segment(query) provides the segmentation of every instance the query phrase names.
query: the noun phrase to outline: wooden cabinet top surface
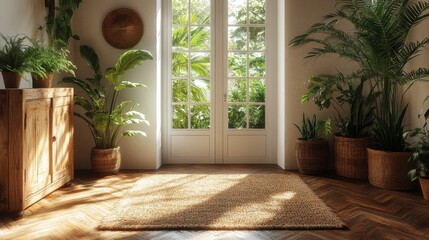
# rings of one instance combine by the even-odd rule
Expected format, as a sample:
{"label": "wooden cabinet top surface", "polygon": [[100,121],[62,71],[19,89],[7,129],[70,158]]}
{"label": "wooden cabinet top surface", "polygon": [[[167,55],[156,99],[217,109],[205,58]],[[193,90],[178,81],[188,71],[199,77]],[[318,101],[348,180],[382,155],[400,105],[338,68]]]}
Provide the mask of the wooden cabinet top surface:
{"label": "wooden cabinet top surface", "polygon": [[23,95],[25,99],[31,99],[50,98],[55,97],[68,96],[73,95],[73,88],[29,88],[27,89],[0,89],[0,92],[12,94],[21,94]]}

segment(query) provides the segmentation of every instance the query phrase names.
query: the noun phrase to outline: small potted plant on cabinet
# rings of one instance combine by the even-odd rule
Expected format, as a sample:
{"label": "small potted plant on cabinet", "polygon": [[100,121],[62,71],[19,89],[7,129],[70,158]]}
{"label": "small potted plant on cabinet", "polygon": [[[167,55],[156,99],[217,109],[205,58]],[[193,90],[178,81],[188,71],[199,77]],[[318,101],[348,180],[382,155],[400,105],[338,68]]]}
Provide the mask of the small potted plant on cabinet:
{"label": "small potted plant on cabinet", "polygon": [[29,70],[31,74],[33,82],[33,88],[47,88],[51,87],[53,77],[55,73],[64,72],[74,74],[75,67],[72,62],[68,60],[69,51],[64,48],[60,47],[55,47],[55,44],[44,45],[43,43],[39,41],[31,40],[32,45],[28,49],[29,54],[28,63]]}
{"label": "small potted plant on cabinet", "polygon": [[302,118],[301,126],[294,124],[297,128],[301,135],[298,139],[295,145],[296,158],[299,171],[305,174],[319,174],[323,173],[328,169],[329,159],[329,143],[327,139],[321,138],[322,134],[327,135],[331,133],[331,129],[330,120],[317,120],[315,113],[311,120],[310,117],[306,117],[304,112]]}
{"label": "small potted plant on cabinet", "polygon": [[107,69],[103,77],[100,67],[98,56],[92,48],[87,46],[81,46],[80,51],[81,55],[93,72],[93,76],[83,80],[76,77],[67,77],[63,78],[62,82],[75,84],[81,88],[86,95],[80,96],[75,96],[75,105],[81,107],[85,113],[81,114],[75,111],[75,115],[87,123],[95,143],[95,147],[91,150],[91,168],[97,173],[103,175],[115,174],[119,171],[121,159],[119,143],[123,137],[138,135],[145,135],[143,131],[129,130],[123,131],[123,127],[131,124],[148,123],[145,119],[144,115],[136,110],[138,104],[131,100],[128,100],[118,103],[118,96],[123,89],[145,86],[142,84],[121,80],[122,76],[129,70],[133,69],[141,65],[144,61],[153,59],[151,54],[147,51],[143,50],[129,50],[123,53],[117,61],[115,67]]}
{"label": "small potted plant on cabinet", "polygon": [[0,51],[0,71],[2,72],[5,88],[19,88],[22,76],[22,74],[28,70],[27,62],[28,56],[28,47],[24,43],[27,37],[23,36],[16,35],[12,37],[1,35],[1,37],[5,42],[3,47]]}
{"label": "small potted plant on cabinet", "polygon": [[[425,200],[429,200],[429,129],[428,125],[429,119],[429,108],[423,113],[424,119],[424,123],[422,128],[417,128],[409,132],[409,137],[415,139],[409,146],[412,152],[412,156],[410,160],[415,162],[418,164],[416,168],[411,170],[409,173],[412,181],[419,179],[420,184],[423,194]],[[423,115],[419,114],[419,118]]]}

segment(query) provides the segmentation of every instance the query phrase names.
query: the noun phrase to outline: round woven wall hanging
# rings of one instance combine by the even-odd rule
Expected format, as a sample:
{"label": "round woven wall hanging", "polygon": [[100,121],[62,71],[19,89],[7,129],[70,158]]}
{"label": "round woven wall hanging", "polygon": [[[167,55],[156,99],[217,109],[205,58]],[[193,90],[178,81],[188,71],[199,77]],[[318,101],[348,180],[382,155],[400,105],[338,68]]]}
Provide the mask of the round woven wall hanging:
{"label": "round woven wall hanging", "polygon": [[110,45],[116,48],[121,49],[127,49],[132,47],[136,45],[141,39],[143,35],[144,31],[143,22],[139,15],[134,11],[130,9],[126,8],[118,8],[108,13],[104,19],[102,25],[102,32],[105,39]]}

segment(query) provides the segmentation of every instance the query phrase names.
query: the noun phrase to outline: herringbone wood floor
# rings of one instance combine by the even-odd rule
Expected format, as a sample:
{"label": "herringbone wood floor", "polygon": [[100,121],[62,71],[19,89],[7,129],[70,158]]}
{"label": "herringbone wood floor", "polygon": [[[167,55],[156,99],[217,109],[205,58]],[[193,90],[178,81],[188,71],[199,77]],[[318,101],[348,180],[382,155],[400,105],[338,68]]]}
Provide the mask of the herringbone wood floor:
{"label": "herringbone wood floor", "polygon": [[101,178],[91,175],[86,172],[79,172],[71,187],[65,187],[58,190],[26,210],[22,219],[14,220],[7,216],[2,216],[0,224],[0,239],[130,239],[154,239],[158,240],[183,239],[303,239],[401,239],[429,239],[429,202],[423,200],[418,192],[398,192],[379,189],[371,186],[366,181],[356,181],[344,179],[334,176],[313,176],[299,175],[338,215],[348,226],[348,230],[288,231],[135,231],[116,231],[100,231],[94,230],[101,217],[108,213],[111,208],[142,174],[191,173],[250,173],[254,174],[263,173],[280,173],[284,171],[274,165],[218,165],[214,166],[202,165],[167,165],[156,171],[143,171],[139,172],[125,171],[115,176]]}

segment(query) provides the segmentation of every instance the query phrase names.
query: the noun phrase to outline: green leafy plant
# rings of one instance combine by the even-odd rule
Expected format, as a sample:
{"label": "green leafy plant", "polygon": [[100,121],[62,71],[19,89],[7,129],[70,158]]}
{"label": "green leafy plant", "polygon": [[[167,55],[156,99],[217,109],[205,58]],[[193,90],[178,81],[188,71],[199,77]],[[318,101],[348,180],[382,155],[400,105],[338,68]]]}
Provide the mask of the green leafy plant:
{"label": "green leafy plant", "polygon": [[14,72],[22,74],[28,70],[27,60],[29,56],[28,47],[25,43],[26,38],[28,37],[24,36],[16,35],[11,37],[2,35],[0,35],[4,42],[4,46],[0,51],[0,72]]}
{"label": "green leafy plant", "polygon": [[[337,10],[325,16],[324,21],[313,25],[303,34],[292,40],[291,45],[296,46],[312,43],[317,45],[307,54],[306,58],[316,58],[328,54],[334,54],[358,64],[357,70],[345,77],[357,85],[363,83],[369,89],[373,89],[376,95],[375,108],[375,126],[372,131],[375,147],[380,150],[393,151],[405,151],[403,116],[407,108],[403,100],[404,95],[415,81],[429,75],[429,69],[425,68],[404,68],[411,60],[417,57],[429,42],[429,36],[420,41],[410,41],[408,37],[411,30],[421,22],[428,19],[429,2],[405,0],[398,1],[386,0],[337,0]],[[342,22],[353,27],[351,31],[342,30],[339,26],[338,22]],[[405,85],[405,92],[401,89]]]}
{"label": "green leafy plant", "polygon": [[59,47],[63,47],[67,46],[70,38],[74,39],[79,40],[79,36],[74,34],[73,34],[71,26],[71,19],[73,16],[74,12],[79,6],[82,0],[59,0],[57,8],[56,6],[54,11],[47,15],[45,19],[46,25],[46,31],[52,43],[56,43]]}
{"label": "green leafy plant", "polygon": [[55,44],[51,44],[45,45],[39,41],[31,40],[32,45],[28,48],[29,56],[28,60],[28,65],[32,74],[43,78],[52,73],[65,72],[70,73],[74,75],[74,69],[76,68],[72,62],[68,60],[69,51],[64,48],[59,48],[55,47]]}
{"label": "green leafy plant", "polygon": [[[418,179],[420,177],[425,178],[429,178],[429,129],[428,125],[429,121],[429,108],[424,111],[422,110],[418,116],[420,119],[423,115],[424,120],[424,124],[423,124],[422,128],[416,128],[408,133],[407,137],[408,136],[414,140],[408,147],[412,152],[413,154],[410,160],[417,162],[418,164],[417,168],[413,169],[409,172],[409,175],[413,181]],[[429,98],[429,95],[425,100],[426,102]]]}
{"label": "green leafy plant", "polygon": [[358,86],[354,86],[355,77],[351,76],[346,76],[339,72],[335,75],[323,74],[322,75],[314,76],[308,81],[308,92],[302,96],[301,101],[303,103],[307,102],[311,99],[317,105],[320,110],[329,108],[332,106],[336,112],[335,123],[340,130],[340,136],[353,138],[360,137],[369,137],[374,121],[375,100],[377,95],[372,89],[366,97],[363,92],[364,82],[362,80]]}
{"label": "green leafy plant", "polygon": [[340,135],[344,137],[367,137],[371,135],[371,132],[374,125],[374,112],[375,108],[374,103],[376,94],[374,94],[371,92],[365,97],[362,92],[363,90],[363,85],[361,85],[355,89],[351,98],[347,102],[350,106],[349,113],[344,116],[338,113],[338,119],[336,122],[337,127],[340,129]]}
{"label": "green leafy plant", "polygon": [[404,136],[405,132],[405,127],[403,123],[405,114],[407,109],[407,105],[406,107],[402,109],[402,112],[393,111],[388,113],[389,115],[384,118],[377,116],[375,119],[375,126],[373,131],[373,135],[374,141],[376,145],[379,150],[395,152],[401,152],[406,150],[406,144]]}
{"label": "green leafy plant", "polygon": [[[172,124],[174,129],[207,129],[211,128],[210,109],[207,103],[211,102],[210,95],[211,82],[206,76],[210,76],[210,56],[205,53],[210,41],[210,33],[207,27],[193,27],[190,31],[185,27],[172,27],[172,75],[178,77],[172,83],[172,98],[174,103],[184,103],[188,101],[188,95],[192,96],[192,101],[196,103],[204,103],[190,109],[187,104],[174,104],[173,111]],[[250,101],[256,103],[247,106],[242,104],[228,106],[228,128],[233,129],[261,129],[265,128],[265,104],[256,104],[265,102],[265,85],[261,79],[261,83],[255,84],[249,83],[249,91],[258,91],[249,93]],[[173,22],[183,24],[189,22],[193,25],[206,25],[210,23],[210,17],[206,17],[209,9],[205,1],[193,0],[192,9],[193,15],[187,16],[188,1],[173,1],[172,10]],[[234,77],[247,76],[247,72],[251,71],[251,76],[265,76],[265,56],[257,54],[248,59],[242,54],[229,54],[228,59],[228,66]],[[233,49],[241,49],[247,46],[242,36],[248,34],[250,39],[258,39],[252,48],[257,49],[264,48],[265,41],[263,41],[265,33],[261,28],[237,28],[230,31],[230,41],[229,46]],[[265,1],[249,1],[248,4],[242,4],[235,14],[238,22],[265,23]],[[246,87],[242,88],[243,81],[236,81],[230,89],[230,100],[236,102],[245,102],[247,92]],[[185,81],[177,76],[184,76],[193,75],[204,76],[197,80]],[[198,49],[203,50],[201,53],[183,54],[191,45],[194,50]],[[248,69],[248,64],[252,67]]]}
{"label": "green leafy plant", "polygon": [[299,131],[301,135],[300,140],[311,141],[317,140],[321,138],[322,135],[329,135],[331,132],[331,123],[330,119],[324,120],[318,120],[316,119],[316,115],[314,114],[312,118],[304,116],[306,115],[303,112],[301,126],[294,124],[295,126]]}
{"label": "green leafy plant", "polygon": [[129,50],[123,53],[118,59],[115,66],[106,70],[103,78],[100,68],[99,59],[95,51],[90,46],[80,46],[80,52],[82,57],[93,72],[93,76],[83,80],[76,77],[67,77],[63,78],[62,82],[75,84],[82,89],[85,94],[83,96],[75,95],[75,105],[81,107],[85,112],[83,115],[75,111],[75,116],[79,117],[87,123],[89,127],[97,149],[105,149],[117,147],[123,137],[138,135],[145,135],[143,131],[129,130],[123,131],[122,128],[127,125],[144,123],[149,124],[142,113],[137,111],[138,104],[131,100],[126,100],[118,103],[118,97],[121,91],[127,88],[133,88],[145,86],[143,84],[120,80],[127,71],[136,68],[141,65],[144,61],[153,59],[151,54],[147,51],[143,50]]}

